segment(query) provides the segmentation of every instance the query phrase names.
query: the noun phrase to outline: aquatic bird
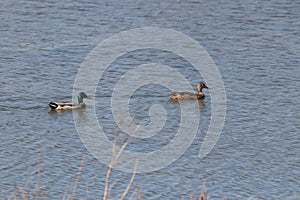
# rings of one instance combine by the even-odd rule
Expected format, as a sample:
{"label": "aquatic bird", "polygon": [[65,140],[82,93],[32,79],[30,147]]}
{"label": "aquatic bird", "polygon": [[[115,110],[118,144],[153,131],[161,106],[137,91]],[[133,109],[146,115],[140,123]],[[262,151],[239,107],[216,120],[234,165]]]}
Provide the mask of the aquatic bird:
{"label": "aquatic bird", "polygon": [[51,102],[48,104],[52,111],[53,110],[60,110],[58,111],[65,110],[71,110],[85,108],[86,106],[86,105],[83,101],[84,97],[85,98],[91,99],[91,97],[87,96],[84,92],[80,92],[78,95],[78,104],[74,103],[67,103],[63,102],[61,103],[55,102]]}
{"label": "aquatic bird", "polygon": [[172,101],[176,101],[193,100],[199,100],[204,98],[205,96],[201,89],[205,88],[208,89],[208,87],[203,82],[199,82],[197,85],[196,90],[197,88],[197,94],[196,94],[189,92],[176,92],[169,95],[170,100]]}

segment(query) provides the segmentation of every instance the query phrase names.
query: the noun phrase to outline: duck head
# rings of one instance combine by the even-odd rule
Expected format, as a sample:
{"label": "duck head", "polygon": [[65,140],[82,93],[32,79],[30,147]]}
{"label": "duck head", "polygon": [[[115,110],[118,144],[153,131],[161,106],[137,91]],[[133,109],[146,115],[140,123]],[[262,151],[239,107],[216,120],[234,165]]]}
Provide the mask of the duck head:
{"label": "duck head", "polygon": [[84,92],[80,92],[78,95],[78,101],[79,103],[83,103],[83,98],[86,98],[91,99],[91,97],[86,95]]}
{"label": "duck head", "polygon": [[208,89],[208,88],[205,84],[204,82],[199,82],[197,85],[197,92],[200,93],[201,92],[202,94],[202,89],[204,88]]}

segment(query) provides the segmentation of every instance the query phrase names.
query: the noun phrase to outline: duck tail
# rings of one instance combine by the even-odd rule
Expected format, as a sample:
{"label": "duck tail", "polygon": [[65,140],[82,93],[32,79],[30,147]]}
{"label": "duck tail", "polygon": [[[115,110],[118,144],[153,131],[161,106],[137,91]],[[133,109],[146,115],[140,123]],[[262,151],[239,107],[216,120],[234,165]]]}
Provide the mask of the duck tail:
{"label": "duck tail", "polygon": [[54,102],[51,102],[48,104],[51,109],[56,109],[58,106],[58,104]]}

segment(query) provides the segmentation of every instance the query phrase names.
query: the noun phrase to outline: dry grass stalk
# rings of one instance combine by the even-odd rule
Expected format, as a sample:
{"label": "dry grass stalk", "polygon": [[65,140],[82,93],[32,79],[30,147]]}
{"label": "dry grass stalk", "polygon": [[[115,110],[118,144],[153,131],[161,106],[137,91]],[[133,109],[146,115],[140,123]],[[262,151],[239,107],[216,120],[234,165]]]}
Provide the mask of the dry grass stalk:
{"label": "dry grass stalk", "polygon": [[109,166],[107,172],[105,182],[105,187],[104,191],[103,200],[107,200],[109,196],[108,197],[109,191],[108,192],[109,184],[109,179],[112,168],[112,167]]}
{"label": "dry grass stalk", "polygon": [[112,184],[110,184],[108,191],[108,198],[110,198],[112,189],[117,183],[115,180]]}
{"label": "dry grass stalk", "polygon": [[141,191],[141,187],[139,187],[135,189],[136,196],[136,200],[143,200],[144,199],[140,192]]}
{"label": "dry grass stalk", "polygon": [[16,185],[14,191],[13,196],[14,200],[17,200],[17,187]]}
{"label": "dry grass stalk", "polygon": [[[104,191],[103,200],[107,200],[109,197],[109,179],[115,160],[116,148],[116,144],[119,133],[121,131],[121,127],[120,127],[118,127],[115,134],[112,149],[112,158],[109,164],[106,176],[105,183],[105,187]],[[124,121],[123,113],[121,113],[121,115],[120,126],[122,126],[122,125]]]}
{"label": "dry grass stalk", "polygon": [[131,188],[131,186],[135,177],[136,172],[137,168],[138,161],[136,161],[135,164],[133,171],[133,172],[132,176],[124,192],[120,198],[120,200],[123,200],[128,193],[130,188]]}
{"label": "dry grass stalk", "polygon": [[[131,135],[122,146],[118,152],[116,146],[119,134],[123,126],[124,122],[124,113],[120,110],[121,115],[119,125],[117,129],[115,134],[113,143],[112,148],[112,157],[110,162],[108,168],[105,181],[105,187],[104,191],[103,200],[105,200],[109,199],[110,195],[111,187],[109,187],[109,180],[112,169],[114,165],[126,147],[130,142],[132,140],[133,136]],[[133,174],[131,178],[127,187],[124,192],[120,198],[120,199],[124,199],[128,192],[134,179],[136,172],[137,166],[137,162],[136,162],[134,167]],[[131,119],[131,121],[129,123],[130,126],[133,122],[133,119]],[[137,129],[136,129],[133,135],[135,135],[137,131]]]}
{"label": "dry grass stalk", "polygon": [[22,199],[24,200],[28,200],[27,195],[26,197],[26,193],[23,188],[21,184],[19,184],[18,187],[20,191]]}
{"label": "dry grass stalk", "polygon": [[[105,183],[105,187],[104,191],[103,200],[107,200],[109,197],[109,179],[112,169],[113,166],[115,161],[116,148],[116,144],[119,133],[121,131],[121,127],[118,127],[115,134],[112,149],[112,158],[109,164],[108,169],[106,175]],[[124,121],[123,113],[121,111],[121,115],[120,126],[122,126],[122,125]]]}
{"label": "dry grass stalk", "polygon": [[202,190],[200,195],[198,199],[199,200],[208,200],[208,195],[206,190],[205,187],[206,182],[204,182],[202,186]]}
{"label": "dry grass stalk", "polygon": [[134,134],[133,132],[132,136],[130,136],[127,140],[122,146],[119,151],[117,155],[116,155],[114,160],[116,161],[122,153],[127,146],[132,140],[134,135],[137,133],[139,127],[138,127],[134,130]]}
{"label": "dry grass stalk", "polygon": [[71,193],[70,200],[74,200],[74,195],[76,191],[78,184],[79,180],[83,167],[85,159],[85,156],[83,156],[80,166],[80,167],[77,174],[75,183],[73,189]]}
{"label": "dry grass stalk", "polygon": [[41,176],[42,160],[43,158],[42,145],[40,145],[39,161],[38,166],[38,178],[36,187],[35,191],[36,197],[36,199],[39,199],[40,187]]}

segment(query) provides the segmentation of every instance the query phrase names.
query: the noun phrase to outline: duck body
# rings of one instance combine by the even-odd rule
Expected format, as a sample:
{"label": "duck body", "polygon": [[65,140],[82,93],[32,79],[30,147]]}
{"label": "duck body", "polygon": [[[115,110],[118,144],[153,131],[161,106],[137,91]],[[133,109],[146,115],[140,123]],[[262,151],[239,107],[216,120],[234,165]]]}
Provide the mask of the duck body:
{"label": "duck body", "polygon": [[197,94],[196,94],[189,92],[176,92],[169,95],[170,100],[173,101],[177,102],[189,100],[200,100],[205,98],[205,96],[201,89],[205,88],[208,89],[208,87],[202,82],[201,82],[197,84]]}
{"label": "duck body", "polygon": [[61,103],[55,102],[51,102],[48,104],[51,109],[54,110],[68,110],[81,109],[86,107],[86,104],[84,103],[74,104],[76,103],[69,103],[59,102]]}
{"label": "duck body", "polygon": [[51,102],[48,104],[52,111],[53,110],[61,111],[64,110],[69,110],[82,109],[86,107],[86,105],[83,101],[84,98],[86,98],[90,99],[92,97],[87,96],[84,92],[80,92],[78,95],[78,104],[74,103],[60,102]]}
{"label": "duck body", "polygon": [[188,92],[176,92],[169,95],[171,101],[177,101],[192,100],[199,100],[204,98],[205,96],[206,95],[201,95]]}

